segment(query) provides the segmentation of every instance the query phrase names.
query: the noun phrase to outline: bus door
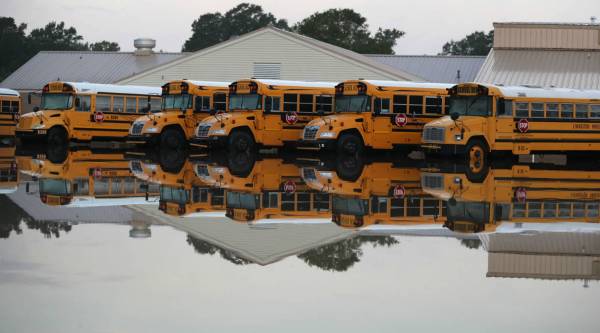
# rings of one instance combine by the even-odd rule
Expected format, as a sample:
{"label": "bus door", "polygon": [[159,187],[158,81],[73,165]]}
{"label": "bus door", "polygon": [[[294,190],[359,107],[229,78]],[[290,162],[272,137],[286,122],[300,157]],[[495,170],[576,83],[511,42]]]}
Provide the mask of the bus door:
{"label": "bus door", "polygon": [[[514,141],[516,137],[515,135],[518,130],[518,119],[513,116],[513,104],[512,100],[509,100],[494,98],[496,101],[495,110],[496,118],[495,116],[496,122],[490,121],[488,125],[490,131],[487,133],[495,133],[496,137],[494,141],[496,142],[496,148],[502,148],[512,150],[516,153],[520,154],[524,154],[528,153],[527,148],[521,144],[520,149],[518,143]],[[527,119],[528,115],[521,112],[517,115],[526,117]]]}
{"label": "bus door", "polygon": [[392,113],[391,102],[390,98],[380,98],[378,97],[374,99],[373,113],[369,114],[365,114],[365,122],[363,126],[368,136],[372,136],[372,145],[375,147],[381,146],[382,143],[391,143],[390,133],[391,135],[393,128],[392,122],[394,118],[394,114]]}
{"label": "bus door", "polygon": [[[264,130],[262,137],[264,143],[268,145],[280,144],[283,138],[283,134],[282,129],[284,128],[285,112],[283,112],[282,97],[278,96],[264,96],[264,110],[262,119],[255,120],[258,129]],[[298,96],[295,94],[284,94],[286,101],[291,99],[290,95],[293,96]],[[291,108],[290,104],[288,102],[287,108]]]}

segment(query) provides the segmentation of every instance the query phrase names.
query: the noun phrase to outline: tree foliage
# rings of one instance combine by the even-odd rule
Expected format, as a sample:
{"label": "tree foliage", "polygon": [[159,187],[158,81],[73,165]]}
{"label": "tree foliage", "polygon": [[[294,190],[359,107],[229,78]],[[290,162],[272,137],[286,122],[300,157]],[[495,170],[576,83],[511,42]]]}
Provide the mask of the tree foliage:
{"label": "tree foliage", "polygon": [[92,51],[120,51],[120,46],[115,42],[110,42],[108,41],[104,40],[100,42],[91,43],[88,48]]}
{"label": "tree foliage", "polygon": [[393,48],[396,44],[397,39],[403,36],[405,33],[396,29],[386,29],[378,28],[377,32],[373,35],[369,30],[369,26],[365,17],[351,9],[330,9],[323,12],[316,12],[293,26],[293,30],[298,33],[304,35],[347,49],[360,53],[369,54],[394,54]]}
{"label": "tree foliage", "polygon": [[487,33],[480,31],[476,31],[468,35],[464,38],[458,41],[451,40],[443,45],[443,49],[440,55],[457,55],[480,56],[486,56],[489,52],[493,45],[493,41],[494,31],[492,30]]}
{"label": "tree foliage", "polygon": [[270,25],[283,29],[289,29],[287,21],[283,19],[278,19],[271,13],[264,12],[262,6],[246,3],[242,3],[223,14],[219,12],[209,13],[202,15],[192,23],[192,35],[185,43],[183,47],[183,51],[196,51],[219,43],[229,39],[258,29]]}
{"label": "tree foliage", "polygon": [[26,49],[27,45],[27,39],[25,32],[27,25],[23,23],[17,25],[15,21],[12,17],[0,17],[0,80],[1,80],[19,67],[23,63],[23,59],[28,59],[28,53]]}

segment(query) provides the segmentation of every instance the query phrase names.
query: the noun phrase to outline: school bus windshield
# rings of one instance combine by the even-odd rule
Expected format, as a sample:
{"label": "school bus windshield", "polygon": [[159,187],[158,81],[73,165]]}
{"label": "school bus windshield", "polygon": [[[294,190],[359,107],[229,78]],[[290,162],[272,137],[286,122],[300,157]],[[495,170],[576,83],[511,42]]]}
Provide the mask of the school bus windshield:
{"label": "school bus windshield", "polygon": [[457,202],[454,204],[447,204],[447,219],[450,221],[472,222],[477,223],[488,223],[490,211],[489,207],[489,203],[477,202]]}
{"label": "school bus windshield", "polygon": [[370,112],[370,96],[362,95],[355,96],[351,96],[337,95],[335,99],[335,112]]}
{"label": "school bus windshield", "polygon": [[165,186],[160,186],[160,201],[172,202],[182,204],[188,203],[188,192],[181,188],[173,188]]}
{"label": "school bus windshield", "polygon": [[73,102],[73,94],[67,94],[59,93],[55,94],[54,93],[50,94],[43,94],[41,102],[41,110],[58,110],[71,109]]}
{"label": "school bus windshield", "polygon": [[258,209],[258,197],[259,196],[247,193],[231,192],[227,192],[226,203],[227,208],[242,209],[248,209],[253,210]]}
{"label": "school bus windshield", "polygon": [[162,110],[174,109],[178,109],[183,110],[192,108],[192,97],[186,93],[181,95],[167,95],[162,97]]}
{"label": "school bus windshield", "polygon": [[368,204],[367,200],[355,198],[351,198],[333,197],[332,206],[332,210],[334,214],[352,215],[359,216],[363,216],[368,214],[369,210]]}
{"label": "school bus windshield", "polygon": [[70,182],[65,180],[57,179],[39,179],[39,189],[40,193],[62,196],[69,195],[71,191],[70,190]]}
{"label": "school bus windshield", "polygon": [[468,115],[471,116],[487,116],[491,115],[491,96],[454,96],[450,98],[450,105],[449,114],[456,113],[462,116]]}
{"label": "school bus windshield", "polygon": [[261,95],[255,94],[236,94],[230,96],[230,110],[252,110],[261,109],[261,99],[262,101]]}

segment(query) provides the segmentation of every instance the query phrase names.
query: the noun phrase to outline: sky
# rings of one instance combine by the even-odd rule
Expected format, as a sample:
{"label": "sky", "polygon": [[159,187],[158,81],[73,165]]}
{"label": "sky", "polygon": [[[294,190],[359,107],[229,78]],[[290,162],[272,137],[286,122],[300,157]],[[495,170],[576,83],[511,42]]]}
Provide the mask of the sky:
{"label": "sky", "polygon": [[[406,32],[394,49],[397,54],[436,54],[441,51],[443,44],[450,40],[457,40],[476,30],[490,31],[494,22],[524,21],[529,22],[590,22],[590,16],[597,16],[600,22],[600,2],[596,0],[567,1],[563,0],[465,0],[443,1],[424,0],[410,1],[399,0],[395,1],[373,0],[366,1],[352,0],[306,0],[295,2],[279,0],[251,1],[261,5],[265,11],[273,13],[277,18],[286,18],[291,25],[315,12],[335,8],[351,8],[365,16],[372,32],[379,28],[395,28]],[[0,16],[14,17],[17,22],[27,23],[29,30],[40,27],[51,21],[64,21],[67,26],[74,26],[85,41],[92,42],[103,40],[117,41],[123,51],[133,51],[133,38],[148,37],[158,40],[156,50],[178,52],[187,38],[191,37],[191,23],[203,13],[218,11],[224,13],[242,1],[170,0],[129,1],[119,0],[88,1],[84,0],[29,0],[2,0]]]}

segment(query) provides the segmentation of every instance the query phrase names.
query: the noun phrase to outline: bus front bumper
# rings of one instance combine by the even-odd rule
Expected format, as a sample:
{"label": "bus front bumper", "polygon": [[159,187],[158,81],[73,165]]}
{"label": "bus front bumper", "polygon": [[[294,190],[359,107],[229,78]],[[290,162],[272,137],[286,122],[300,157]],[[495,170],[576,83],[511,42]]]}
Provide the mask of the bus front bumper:
{"label": "bus front bumper", "polygon": [[15,132],[15,136],[20,139],[29,140],[40,140],[45,139],[47,134],[47,130],[45,129],[39,129],[37,130],[16,130]]}
{"label": "bus front bumper", "polygon": [[213,135],[213,136],[204,137],[200,138],[196,137],[190,140],[190,144],[194,146],[201,147],[223,147],[227,145],[228,140],[228,136],[217,136]]}
{"label": "bus front bumper", "polygon": [[143,134],[141,135],[128,135],[125,139],[126,143],[134,144],[139,145],[143,145],[149,143],[155,138],[158,136],[155,134]]}
{"label": "bus front bumper", "polygon": [[310,147],[322,149],[327,150],[332,150],[335,148],[336,144],[336,140],[334,139],[319,139],[315,140],[300,140],[298,144],[302,147]]}
{"label": "bus front bumper", "polygon": [[425,144],[421,144],[421,148],[426,151],[429,152],[439,153],[446,154],[464,154],[465,152],[465,146],[463,145],[442,144],[428,143],[423,143]]}

